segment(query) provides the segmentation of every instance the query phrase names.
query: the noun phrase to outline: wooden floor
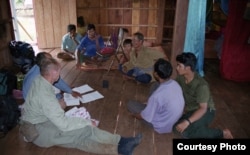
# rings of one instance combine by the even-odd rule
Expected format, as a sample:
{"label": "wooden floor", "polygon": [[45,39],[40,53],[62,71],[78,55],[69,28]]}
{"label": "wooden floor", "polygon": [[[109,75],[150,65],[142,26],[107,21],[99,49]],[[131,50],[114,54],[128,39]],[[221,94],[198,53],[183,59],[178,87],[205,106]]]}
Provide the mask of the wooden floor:
{"label": "wooden floor", "polygon": [[[176,136],[172,134],[158,134],[139,121],[131,117],[128,112],[125,105],[128,100],[133,99],[141,101],[146,101],[149,88],[149,85],[136,84],[135,82],[123,80],[121,74],[116,70],[111,70],[108,75],[106,70],[85,71],[75,70],[75,61],[68,62],[60,61],[62,65],[61,77],[69,84],[73,87],[87,84],[98,91],[105,96],[104,99],[97,100],[93,102],[81,105],[87,108],[93,118],[100,120],[100,124],[99,127],[104,130],[124,136],[133,136],[138,133],[143,133],[143,139],[140,145],[136,149],[134,155],[172,155],[172,140]],[[204,65],[205,79],[209,82],[216,106],[217,110],[216,117],[212,126],[220,128],[230,128],[235,138],[250,138],[250,83],[240,83],[224,80],[220,77],[219,70],[219,59],[205,59]],[[88,153],[74,149],[69,149],[57,147],[45,148],[40,148],[31,143],[24,142],[18,131],[18,126],[10,131],[5,138],[0,139],[0,149],[1,155],[11,155],[15,154],[22,155],[69,155],[93,155]],[[102,80],[109,80],[109,88],[102,88]],[[58,49],[48,50],[55,58]]]}

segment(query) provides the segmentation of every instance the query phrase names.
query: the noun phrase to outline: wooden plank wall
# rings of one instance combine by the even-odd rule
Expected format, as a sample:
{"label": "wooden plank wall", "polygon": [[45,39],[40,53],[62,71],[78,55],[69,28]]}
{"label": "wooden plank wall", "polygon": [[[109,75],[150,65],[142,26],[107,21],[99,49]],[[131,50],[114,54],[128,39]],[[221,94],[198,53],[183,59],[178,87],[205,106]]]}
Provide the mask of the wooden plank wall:
{"label": "wooden plank wall", "polygon": [[48,0],[33,0],[33,4],[35,20],[37,33],[38,47],[41,48],[51,48],[60,47],[61,43],[62,36],[67,33],[67,25],[70,24],[75,24],[76,26],[76,0],[52,0],[54,1]]}
{"label": "wooden plank wall", "polygon": [[37,39],[39,48],[49,48],[60,47],[62,37],[65,33],[68,24],[76,24],[76,20],[78,16],[83,16],[86,24],[91,23],[95,24],[97,32],[107,39],[112,32],[117,32],[120,27],[128,28],[130,35],[138,31],[142,32],[144,35],[146,40],[157,44],[161,44],[166,42],[172,41],[174,25],[176,0],[119,0],[121,1],[113,0],[52,0],[54,1],[46,0],[37,0],[33,2],[36,26],[38,37]]}
{"label": "wooden plank wall", "polygon": [[139,31],[143,33],[145,37],[145,39],[151,41],[155,43],[161,43],[162,39],[162,20],[157,20],[163,18],[164,18],[164,7],[161,6],[162,2],[161,0],[142,0],[144,1],[136,0],[119,0],[121,1],[113,0],[86,0],[84,1],[80,0],[76,0],[77,12],[77,16],[83,16],[86,23],[91,23],[95,24],[97,32],[101,34],[105,39],[114,31],[118,31],[119,27],[123,27],[128,29],[131,36],[135,32]]}
{"label": "wooden plank wall", "polygon": [[[173,37],[174,33],[170,35],[166,29],[174,30],[174,23],[172,23],[177,13],[179,17],[183,16],[181,9],[178,14],[174,6],[179,4],[171,0],[122,0],[120,1],[112,0],[53,0],[53,1],[47,0],[34,0],[33,2],[38,44],[39,49],[48,48],[60,47],[62,37],[66,32],[67,25],[71,23],[75,25],[77,16],[83,16],[86,23],[94,23],[97,28],[97,32],[107,38],[112,32],[120,27],[128,28],[131,36],[135,31],[140,31],[145,35],[145,39],[153,42],[156,44],[160,44],[164,43],[164,39]],[[7,1],[1,1],[0,9],[0,24],[5,23],[7,35],[6,37],[1,38],[0,53],[0,67],[4,64],[13,64],[10,55],[9,56],[8,42],[14,39],[10,10],[8,10],[8,5]],[[175,33],[176,39],[172,42],[178,45],[171,45],[171,46],[179,47],[178,38],[183,35],[181,30],[179,33],[180,26],[183,26],[184,19],[177,23]],[[173,13],[165,18],[169,11]],[[187,6],[182,5],[183,7]]]}
{"label": "wooden plank wall", "polygon": [[11,66],[12,64],[12,60],[9,49],[9,42],[12,40],[14,40],[13,28],[12,23],[11,13],[10,8],[9,1],[0,1],[0,68],[7,66]]}
{"label": "wooden plank wall", "polygon": [[176,1],[178,0],[165,0],[164,14],[165,14],[164,18],[163,27],[163,37],[162,42],[165,43],[172,42],[173,38],[174,25],[176,10]]}

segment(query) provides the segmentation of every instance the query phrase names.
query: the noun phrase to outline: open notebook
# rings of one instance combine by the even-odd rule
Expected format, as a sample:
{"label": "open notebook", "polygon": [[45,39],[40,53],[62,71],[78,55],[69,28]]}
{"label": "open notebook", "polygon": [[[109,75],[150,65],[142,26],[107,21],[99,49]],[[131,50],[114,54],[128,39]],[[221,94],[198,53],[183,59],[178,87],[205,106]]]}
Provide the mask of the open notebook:
{"label": "open notebook", "polygon": [[82,97],[80,98],[74,98],[71,94],[65,93],[64,94],[64,99],[67,105],[68,106],[79,105],[81,101],[81,103],[86,103],[99,99],[104,98],[104,96],[97,91],[95,91],[88,85],[86,84],[78,87],[73,88],[73,90],[78,92],[82,94]]}

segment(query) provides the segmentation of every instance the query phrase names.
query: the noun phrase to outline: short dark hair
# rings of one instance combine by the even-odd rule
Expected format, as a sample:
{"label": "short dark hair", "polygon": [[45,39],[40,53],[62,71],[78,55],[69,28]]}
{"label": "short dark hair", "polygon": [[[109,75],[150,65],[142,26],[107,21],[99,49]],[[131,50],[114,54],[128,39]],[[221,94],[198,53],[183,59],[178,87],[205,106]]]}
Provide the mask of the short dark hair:
{"label": "short dark hair", "polygon": [[69,32],[73,30],[76,30],[76,26],[73,24],[69,24],[67,28],[67,32]]}
{"label": "short dark hair", "polygon": [[123,32],[128,33],[129,33],[128,29],[126,28],[122,28],[123,30]]}
{"label": "short dark hair", "polygon": [[88,24],[87,29],[87,30],[91,30],[91,29],[95,30],[95,25],[93,24]]}
{"label": "short dark hair", "polygon": [[132,40],[130,39],[126,39],[123,41],[123,45],[125,45],[130,44],[132,47]]}
{"label": "short dark hair", "polygon": [[157,60],[154,65],[154,70],[158,75],[161,79],[168,79],[172,74],[173,68],[170,62],[162,58],[161,58]]}
{"label": "short dark hair", "polygon": [[77,24],[79,24],[81,26],[85,26],[85,24],[83,16],[79,16],[78,18],[77,16]]}
{"label": "short dark hair", "polygon": [[197,58],[196,57],[193,53],[189,52],[185,52],[185,53],[180,54],[176,56],[176,61],[181,63],[185,66],[190,66],[191,70],[194,71],[195,71],[197,62]]}
{"label": "short dark hair", "polygon": [[139,40],[144,41],[144,35],[142,33],[138,32],[137,32],[132,35],[136,36]]}

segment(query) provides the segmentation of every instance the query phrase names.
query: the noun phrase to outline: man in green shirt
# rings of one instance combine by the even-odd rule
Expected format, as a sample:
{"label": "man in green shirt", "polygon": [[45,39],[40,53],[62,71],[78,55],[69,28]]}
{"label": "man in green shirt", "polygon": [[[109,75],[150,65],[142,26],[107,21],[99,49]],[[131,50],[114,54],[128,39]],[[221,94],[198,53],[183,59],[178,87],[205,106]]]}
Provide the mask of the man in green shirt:
{"label": "man in green shirt", "polygon": [[26,135],[23,134],[24,138],[29,137],[31,133],[37,132],[38,136],[37,136],[29,141],[41,147],[62,146],[62,147],[75,148],[88,152],[102,154],[114,154],[131,155],[135,147],[140,143],[142,136],[143,135],[139,134],[135,137],[124,138],[119,135],[110,133],[100,129],[96,127],[95,121],[88,120],[81,118],[73,117],[69,117],[65,116],[64,110],[59,106],[58,100],[54,94],[53,84],[59,79],[60,75],[60,65],[55,59],[51,58],[52,59],[47,59],[41,62],[40,71],[41,75],[37,76],[33,82],[31,86],[25,101],[24,108],[21,119],[21,127],[27,124],[34,127],[34,128],[30,133],[26,131]]}
{"label": "man in green shirt", "polygon": [[177,55],[176,59],[177,63],[177,71],[178,75],[176,80],[182,88],[185,101],[185,111],[183,115],[175,125],[173,129],[174,131],[179,133],[185,138],[219,138],[232,139],[233,137],[229,129],[223,129],[225,130],[210,128],[209,127],[214,118],[215,112],[215,106],[210,92],[208,83],[197,73],[195,72],[196,64],[197,60],[194,54],[187,52],[189,53],[184,53]]}

